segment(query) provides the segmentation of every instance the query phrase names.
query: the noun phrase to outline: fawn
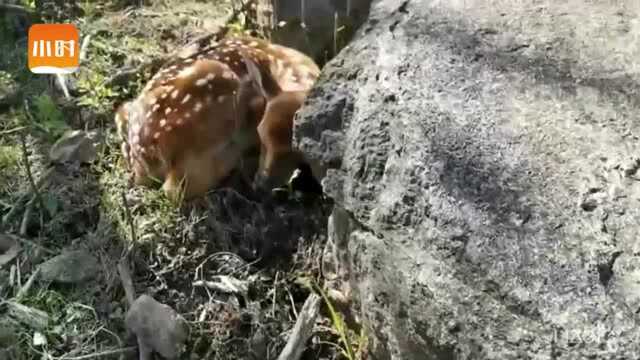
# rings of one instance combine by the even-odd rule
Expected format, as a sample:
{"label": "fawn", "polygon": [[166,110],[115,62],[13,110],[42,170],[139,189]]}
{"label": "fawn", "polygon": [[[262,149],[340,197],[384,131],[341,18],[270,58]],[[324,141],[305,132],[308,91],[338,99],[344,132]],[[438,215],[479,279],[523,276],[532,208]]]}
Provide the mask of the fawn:
{"label": "fawn", "polygon": [[294,116],[319,75],[320,69],[311,58],[296,50],[251,37],[229,37],[188,56],[169,62],[148,82],[138,97],[117,107],[115,118],[125,161],[132,174],[134,184],[150,186],[155,180],[161,183],[163,190],[171,200],[194,198],[217,186],[238,166],[246,152],[253,148],[259,151],[259,163],[254,179],[254,188],[262,190],[283,182],[304,159],[303,154],[292,148],[292,130]]}

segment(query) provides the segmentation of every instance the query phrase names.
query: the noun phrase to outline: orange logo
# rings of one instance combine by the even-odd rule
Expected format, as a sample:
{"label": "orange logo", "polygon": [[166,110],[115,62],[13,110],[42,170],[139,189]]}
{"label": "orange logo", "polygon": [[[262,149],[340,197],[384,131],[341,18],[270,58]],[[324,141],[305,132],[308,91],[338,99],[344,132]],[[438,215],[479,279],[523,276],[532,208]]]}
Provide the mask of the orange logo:
{"label": "orange logo", "polygon": [[76,71],[79,65],[79,33],[74,24],[35,24],[30,27],[28,35],[28,67],[33,73],[44,74],[61,74],[72,73]]}

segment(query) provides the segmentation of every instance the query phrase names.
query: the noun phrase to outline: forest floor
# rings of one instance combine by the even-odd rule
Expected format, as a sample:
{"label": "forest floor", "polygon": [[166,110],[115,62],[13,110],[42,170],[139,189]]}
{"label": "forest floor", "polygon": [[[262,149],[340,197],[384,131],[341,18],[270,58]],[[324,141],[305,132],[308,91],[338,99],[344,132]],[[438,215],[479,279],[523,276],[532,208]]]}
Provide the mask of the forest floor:
{"label": "forest floor", "polygon": [[[126,329],[125,318],[129,307],[118,266],[123,258],[129,259],[135,294],[146,294],[178,311],[190,329],[180,359],[275,359],[283,348],[305,301],[312,292],[311,284],[325,285],[330,271],[326,261],[326,209],[310,210],[297,203],[269,206],[245,196],[242,191],[227,187],[212,192],[202,201],[177,207],[168,202],[159,190],[129,186],[113,122],[113,109],[118,103],[135,96],[155,69],[141,66],[182,47],[198,36],[216,31],[224,24],[232,31],[242,31],[245,25],[241,16],[226,24],[232,11],[230,1],[165,0],[141,7],[120,5],[125,1],[80,1],[66,9],[53,8],[48,21],[72,22],[78,26],[83,44],[83,59],[78,73],[67,77],[68,97],[52,76],[30,74],[26,65],[26,30],[13,14],[0,14],[0,117],[0,359],[48,359],[137,358],[135,336]],[[337,359],[353,353],[365,339],[344,328],[334,312],[324,305],[302,359]]]}

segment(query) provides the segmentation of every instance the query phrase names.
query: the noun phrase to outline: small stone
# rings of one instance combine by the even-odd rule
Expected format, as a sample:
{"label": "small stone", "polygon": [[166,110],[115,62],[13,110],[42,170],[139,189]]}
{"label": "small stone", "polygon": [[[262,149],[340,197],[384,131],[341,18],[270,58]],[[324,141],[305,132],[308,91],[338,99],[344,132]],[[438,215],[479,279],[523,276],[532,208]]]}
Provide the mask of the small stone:
{"label": "small stone", "polygon": [[97,147],[99,142],[97,139],[97,132],[86,132],[78,130],[71,130],[66,132],[54,143],[49,152],[49,157],[53,162],[66,163],[91,163],[97,158]]}
{"label": "small stone", "polygon": [[97,274],[99,270],[99,262],[94,256],[83,250],[77,250],[73,251],[67,251],[59,255],[48,260],[40,265],[41,271],[41,279],[45,281],[49,281],[70,284],[74,284],[81,283],[94,278]]}
{"label": "small stone", "polygon": [[188,336],[189,329],[187,324],[184,320],[175,310],[168,306],[157,301],[150,296],[141,294],[131,306],[126,316],[125,322],[128,329],[137,335],[138,341],[141,346],[155,351],[167,359],[176,359],[181,352],[181,348]]}

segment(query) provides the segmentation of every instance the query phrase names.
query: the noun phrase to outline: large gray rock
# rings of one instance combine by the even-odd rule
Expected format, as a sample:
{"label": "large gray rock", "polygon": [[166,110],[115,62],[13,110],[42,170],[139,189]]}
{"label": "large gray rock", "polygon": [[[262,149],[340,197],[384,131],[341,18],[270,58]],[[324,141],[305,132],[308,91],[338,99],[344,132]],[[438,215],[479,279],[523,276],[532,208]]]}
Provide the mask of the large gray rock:
{"label": "large gray rock", "polygon": [[640,182],[638,176],[640,149],[640,41],[639,1],[596,2],[583,0],[554,1],[472,0],[378,0],[373,3],[370,16],[351,45],[327,65],[320,81],[297,118],[295,143],[309,154],[319,175],[323,175],[327,190],[346,211],[335,214],[343,224],[334,242],[347,244],[350,277],[376,359],[636,359],[640,354],[640,330],[637,313],[640,309],[640,241]]}

